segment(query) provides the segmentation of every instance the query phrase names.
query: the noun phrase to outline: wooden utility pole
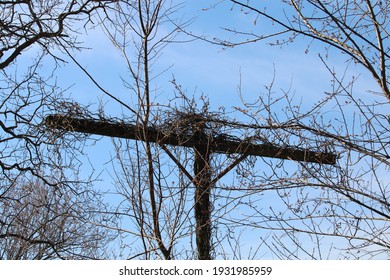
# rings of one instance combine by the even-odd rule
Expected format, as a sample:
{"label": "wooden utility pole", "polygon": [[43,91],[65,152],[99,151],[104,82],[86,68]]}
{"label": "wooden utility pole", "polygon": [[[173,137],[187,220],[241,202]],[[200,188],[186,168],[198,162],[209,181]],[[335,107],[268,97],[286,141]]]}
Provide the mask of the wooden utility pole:
{"label": "wooden utility pole", "polygon": [[[46,125],[51,128],[121,138],[152,142],[158,143],[168,154],[172,159],[172,155],[165,147],[165,145],[182,146],[194,149],[194,173],[193,177],[186,171],[186,175],[191,179],[195,186],[194,206],[196,225],[196,241],[198,253],[198,259],[203,260],[212,259],[211,252],[211,206],[210,197],[211,189],[219,179],[227,173],[248,156],[256,156],[276,158],[323,164],[335,164],[337,157],[331,153],[318,152],[305,149],[286,147],[279,147],[270,143],[264,143],[260,144],[247,141],[232,140],[232,137],[213,137],[205,133],[205,124],[207,120],[198,123],[194,123],[190,134],[186,133],[168,132],[156,128],[118,122],[115,123],[101,120],[80,118],[63,115],[49,115],[45,121]],[[213,178],[210,163],[210,157],[212,153],[231,154],[238,154],[241,156],[231,165]],[[178,161],[174,161],[179,165]]]}

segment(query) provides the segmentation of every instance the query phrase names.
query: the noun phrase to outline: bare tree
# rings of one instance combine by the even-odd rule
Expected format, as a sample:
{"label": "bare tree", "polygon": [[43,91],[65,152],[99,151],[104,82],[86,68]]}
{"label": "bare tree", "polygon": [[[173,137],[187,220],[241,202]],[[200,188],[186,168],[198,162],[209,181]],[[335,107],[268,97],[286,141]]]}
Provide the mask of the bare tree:
{"label": "bare tree", "polygon": [[89,20],[95,10],[103,7],[108,3],[113,2],[108,0],[94,1],[90,0],[80,1],[71,1],[64,3],[58,0],[43,1],[39,0],[35,1],[1,1],[0,24],[1,28],[0,35],[1,46],[0,49],[0,69],[4,69],[13,63],[18,56],[33,46],[38,46],[50,54],[58,39],[69,47],[75,47],[77,41],[75,41],[74,30],[78,22],[85,22]]}
{"label": "bare tree", "polygon": [[[163,23],[171,23],[171,9],[164,6],[162,1],[138,1],[129,3],[120,3],[107,13],[102,21],[103,28],[113,43],[120,50],[131,76],[121,78],[135,101],[135,105],[130,105],[114,95],[103,90],[106,95],[121,105],[126,113],[118,119],[106,116],[103,112],[95,119],[86,114],[51,115],[46,120],[46,124],[53,127],[73,131],[137,140],[133,143],[127,140],[115,140],[116,153],[115,158],[119,159],[119,167],[115,171],[118,190],[123,198],[118,208],[113,214],[124,218],[124,224],[130,220],[132,227],[117,228],[133,250],[127,257],[152,258],[191,258],[210,259],[216,257],[229,257],[225,250],[226,238],[228,243],[231,229],[217,230],[221,225],[230,225],[226,216],[234,215],[234,208],[245,207],[247,200],[256,195],[263,190],[253,187],[245,187],[245,173],[249,171],[254,161],[249,155],[265,156],[314,162],[319,163],[326,161],[334,163],[333,155],[327,152],[314,141],[315,152],[302,148],[293,150],[292,143],[302,146],[307,142],[290,139],[278,139],[270,136],[273,125],[244,124],[229,118],[222,112],[210,112],[207,100],[200,104],[190,99],[177,83],[173,81],[177,97],[162,105],[152,101],[155,93],[152,89],[152,82],[158,74],[153,75],[151,66],[167,42],[171,42],[173,33],[162,28]],[[214,188],[218,181],[234,168],[238,169],[240,179],[235,187],[220,185]],[[87,70],[73,57],[75,62],[101,90],[102,88]],[[189,204],[188,195],[192,195],[194,202]],[[330,155],[331,160],[324,160],[323,155]],[[210,155],[219,151],[222,155]],[[190,215],[194,209],[195,219]],[[193,148],[193,155],[187,148]],[[179,29],[174,25],[174,31]]]}
{"label": "bare tree", "polygon": [[0,195],[4,199],[0,200],[1,209],[0,234],[0,259],[99,259],[108,257],[107,244],[110,240],[107,231],[97,226],[100,222],[102,209],[97,202],[98,197],[90,191],[86,190],[78,194],[59,188],[49,188],[36,178],[21,178]]}
{"label": "bare tree", "polygon": [[[170,172],[161,156],[161,149],[149,139],[149,129],[159,124],[158,106],[153,104],[154,94],[153,81],[159,73],[153,73],[152,66],[160,55],[163,48],[174,38],[177,28],[173,23],[173,18],[177,8],[167,1],[156,0],[120,2],[105,19],[102,26],[110,40],[121,53],[131,76],[121,78],[129,93],[129,100],[135,100],[136,106],[125,105],[125,109],[129,114],[122,116],[122,120],[132,119],[136,126],[140,126],[140,136],[146,141],[132,143],[128,140],[115,140],[114,143],[120,171],[116,173],[118,190],[125,200],[117,209],[127,219],[133,221],[137,229],[134,237],[141,240],[140,250],[131,253],[128,257],[155,258],[171,259],[175,255],[173,247],[179,235],[183,235],[182,223],[187,214],[182,210],[185,206],[185,187],[186,183],[181,180],[177,182],[178,186],[172,186],[168,181],[168,177],[165,173]],[[172,29],[167,31],[160,30],[165,26]],[[122,229],[123,234],[132,233]]]}
{"label": "bare tree", "polygon": [[[332,78],[328,88],[323,90],[320,100],[308,109],[296,102],[288,91],[277,94],[273,80],[256,102],[246,102],[245,93],[240,91],[244,103],[230,116],[224,112],[210,112],[208,104],[197,105],[174,80],[173,83],[179,98],[162,105],[157,104],[154,83],[159,74],[152,71],[154,63],[177,30],[184,31],[176,24],[168,31],[161,26],[173,23],[173,9],[163,1],[144,1],[120,2],[100,15],[103,28],[114,45],[120,50],[130,74],[121,79],[130,93],[128,102],[102,89],[92,75],[67,52],[76,63],[106,95],[122,106],[124,113],[118,121],[101,113],[99,125],[109,127],[110,133],[101,135],[118,136],[119,131],[131,127],[137,141],[114,140],[119,165],[115,167],[117,189],[123,199],[113,214],[123,218],[124,224],[116,229],[132,249],[126,258],[197,258],[193,247],[206,244],[208,254],[203,257],[244,258],[240,248],[248,231],[259,233],[258,243],[250,251],[249,257],[304,258],[365,258],[386,257],[389,253],[389,184],[386,178],[389,166],[388,69],[387,4],[377,1],[281,1],[286,13],[273,13],[258,2],[222,1],[232,3],[257,21],[260,17],[273,23],[272,33],[227,29],[247,39],[231,42],[221,40],[212,42],[228,47],[274,38],[271,44],[282,45],[293,42],[299,36],[324,44],[325,50],[319,53],[320,58]],[[351,62],[363,67],[372,77],[385,101],[362,100],[356,97],[356,78],[338,74],[329,63],[328,57],[340,51]],[[288,165],[284,160],[293,158],[290,153],[275,159],[257,159],[249,154],[239,155],[246,148],[245,143],[253,142],[275,150],[278,155],[297,147],[305,151],[307,147],[321,154],[339,154],[337,165],[325,167],[318,161],[296,160]],[[184,147],[168,148],[165,141],[174,135],[176,143],[188,148],[192,142],[182,135],[198,136],[199,141],[207,144],[205,150],[198,149],[199,145],[192,145],[196,153],[190,155]],[[87,132],[93,129],[78,129],[72,117],[88,118],[87,111],[72,111],[62,119],[74,125],[64,129]],[[222,141],[238,144],[226,155],[211,155],[210,149],[223,150],[211,145]],[[206,205],[203,227],[195,224],[190,211],[199,212],[199,205]],[[193,234],[202,231],[207,242],[195,244]],[[234,168],[236,175],[231,182],[218,181]],[[196,196],[200,182],[213,182],[205,188],[202,196]],[[195,196],[195,205],[187,203],[189,194]],[[202,203],[200,198],[211,197],[213,203]],[[177,100],[186,104],[178,109]],[[239,122],[242,117],[250,121],[246,123]],[[186,242],[191,246],[182,246],[179,242]],[[123,226],[130,220],[132,227]],[[189,172],[194,166],[195,174]]]}
{"label": "bare tree", "polygon": [[[390,197],[388,176],[389,164],[389,74],[389,41],[388,26],[389,6],[386,1],[280,1],[276,12],[265,3],[251,1],[230,1],[240,11],[253,18],[256,25],[247,30],[239,30],[229,27],[225,29],[241,37],[235,42],[220,40],[212,42],[231,47],[266,40],[272,45],[284,46],[296,42],[298,37],[308,39],[308,50],[314,49],[312,42],[317,42],[325,48],[317,54],[330,75],[329,88],[322,88],[320,100],[309,109],[303,110],[303,105],[295,101],[289,91],[277,93],[274,80],[255,103],[245,103],[245,93],[241,92],[245,105],[239,110],[247,117],[252,118],[252,130],[266,131],[266,138],[275,143],[293,143],[334,150],[341,156],[335,168],[319,168],[310,164],[299,164],[297,168],[280,168],[279,163],[272,161],[267,162],[269,173],[265,172],[264,166],[259,170],[250,166],[238,170],[242,180],[240,185],[229,187],[240,194],[231,195],[232,208],[245,207],[247,213],[233,217],[228,210],[222,213],[228,227],[239,224],[246,228],[256,228],[263,235],[259,244],[274,256],[282,259],[297,258],[388,258],[390,245],[389,240]],[[359,98],[358,77],[348,74],[349,62],[359,66],[365,77],[371,77],[375,88],[367,88],[366,98]],[[338,53],[346,59],[346,70],[341,73],[334,70],[329,58]],[[272,197],[273,204],[269,205],[262,200],[258,202],[249,198],[253,192]],[[268,22],[273,24],[272,33],[267,33],[258,22]],[[271,234],[263,230],[273,230]],[[267,194],[264,190],[273,190]]]}
{"label": "bare tree", "polygon": [[[72,152],[78,149],[78,144],[68,137],[47,131],[42,125],[42,116],[62,104],[65,111],[74,110],[73,105],[65,102],[62,96],[63,90],[57,86],[55,72],[61,61],[55,53],[61,50],[61,45],[70,48],[78,48],[75,28],[82,28],[81,23],[87,23],[95,10],[104,7],[110,1],[71,1],[66,3],[54,0],[55,1],[0,1],[0,170],[1,174],[0,191],[0,202],[4,216],[1,220],[0,242],[2,258],[41,258],[82,257],[81,249],[71,245],[71,228],[61,227],[61,223],[74,217],[76,211],[80,214],[78,224],[72,224],[80,229],[85,225],[81,225],[84,216],[80,208],[71,210],[75,211],[65,218],[63,211],[71,209],[74,197],[65,193],[80,188],[81,183],[77,176],[80,163]],[[96,257],[97,250],[86,253],[85,257]],[[54,201],[65,207],[61,209],[53,207]],[[28,193],[33,186],[38,187],[37,193]],[[66,155],[59,147],[70,149]],[[80,237],[80,232],[75,231],[74,239]],[[84,247],[85,251],[97,249]],[[26,179],[33,181],[29,186]],[[77,204],[82,200],[82,194]],[[36,222],[42,217],[42,222]],[[100,235],[98,230],[95,237]],[[44,228],[50,231],[45,233]]]}

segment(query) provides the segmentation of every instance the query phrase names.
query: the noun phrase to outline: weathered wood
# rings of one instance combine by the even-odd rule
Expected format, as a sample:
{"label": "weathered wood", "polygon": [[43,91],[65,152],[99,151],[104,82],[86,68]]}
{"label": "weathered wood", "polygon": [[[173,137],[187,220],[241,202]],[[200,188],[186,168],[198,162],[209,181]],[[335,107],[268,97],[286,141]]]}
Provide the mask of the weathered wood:
{"label": "weathered wood", "polygon": [[197,147],[203,149],[208,149],[211,153],[232,154],[242,154],[256,156],[284,159],[299,161],[334,165],[337,159],[336,155],[331,153],[311,151],[311,150],[294,147],[281,147],[268,143],[254,143],[245,140],[241,141],[235,141],[225,138],[217,138],[209,137],[206,141],[195,134],[193,135],[180,135],[172,132],[166,133],[152,127],[145,129],[143,127],[131,124],[106,122],[99,120],[78,118],[61,115],[51,115],[46,118],[46,125],[59,129],[113,137],[130,139],[153,142],[157,142],[161,144],[188,147],[192,148]]}
{"label": "weathered wood", "polygon": [[211,253],[211,212],[212,210],[210,196],[212,187],[212,180],[211,176],[212,174],[210,165],[210,153],[208,149],[200,148],[194,148],[194,170],[196,186],[194,200],[194,207],[196,226],[196,241],[199,260],[212,260]]}

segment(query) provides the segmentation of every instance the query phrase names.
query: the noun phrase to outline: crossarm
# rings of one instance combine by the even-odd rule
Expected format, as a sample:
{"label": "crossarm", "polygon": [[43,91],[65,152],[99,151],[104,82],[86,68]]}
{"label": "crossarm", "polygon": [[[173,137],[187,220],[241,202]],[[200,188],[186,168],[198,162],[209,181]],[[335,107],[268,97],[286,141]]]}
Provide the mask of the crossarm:
{"label": "crossarm", "polygon": [[337,157],[334,153],[319,152],[293,147],[281,147],[268,143],[255,143],[248,141],[236,141],[227,139],[215,138],[210,137],[207,141],[194,135],[184,135],[171,132],[167,133],[151,127],[143,127],[138,125],[123,123],[114,123],[100,120],[79,118],[61,115],[49,115],[45,120],[46,125],[53,128],[98,135],[122,138],[154,142],[166,145],[207,148],[213,153],[234,154],[240,154],[285,159],[299,161],[335,165]]}

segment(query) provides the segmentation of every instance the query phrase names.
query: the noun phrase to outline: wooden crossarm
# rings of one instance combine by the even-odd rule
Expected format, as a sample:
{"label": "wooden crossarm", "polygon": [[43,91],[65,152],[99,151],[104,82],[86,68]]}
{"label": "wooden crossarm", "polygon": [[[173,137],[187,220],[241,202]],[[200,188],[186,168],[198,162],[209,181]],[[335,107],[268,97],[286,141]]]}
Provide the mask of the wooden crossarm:
{"label": "wooden crossarm", "polygon": [[281,147],[268,143],[254,143],[250,141],[241,141],[231,140],[227,138],[214,138],[212,137],[206,138],[195,135],[178,134],[173,132],[164,132],[155,128],[118,122],[114,123],[100,120],[79,118],[62,115],[49,115],[45,120],[46,125],[53,128],[105,136],[154,142],[166,145],[172,145],[177,146],[207,148],[213,153],[234,154],[240,154],[265,157],[285,159],[299,161],[334,165],[337,159],[336,155],[332,153],[320,152],[293,147]]}

